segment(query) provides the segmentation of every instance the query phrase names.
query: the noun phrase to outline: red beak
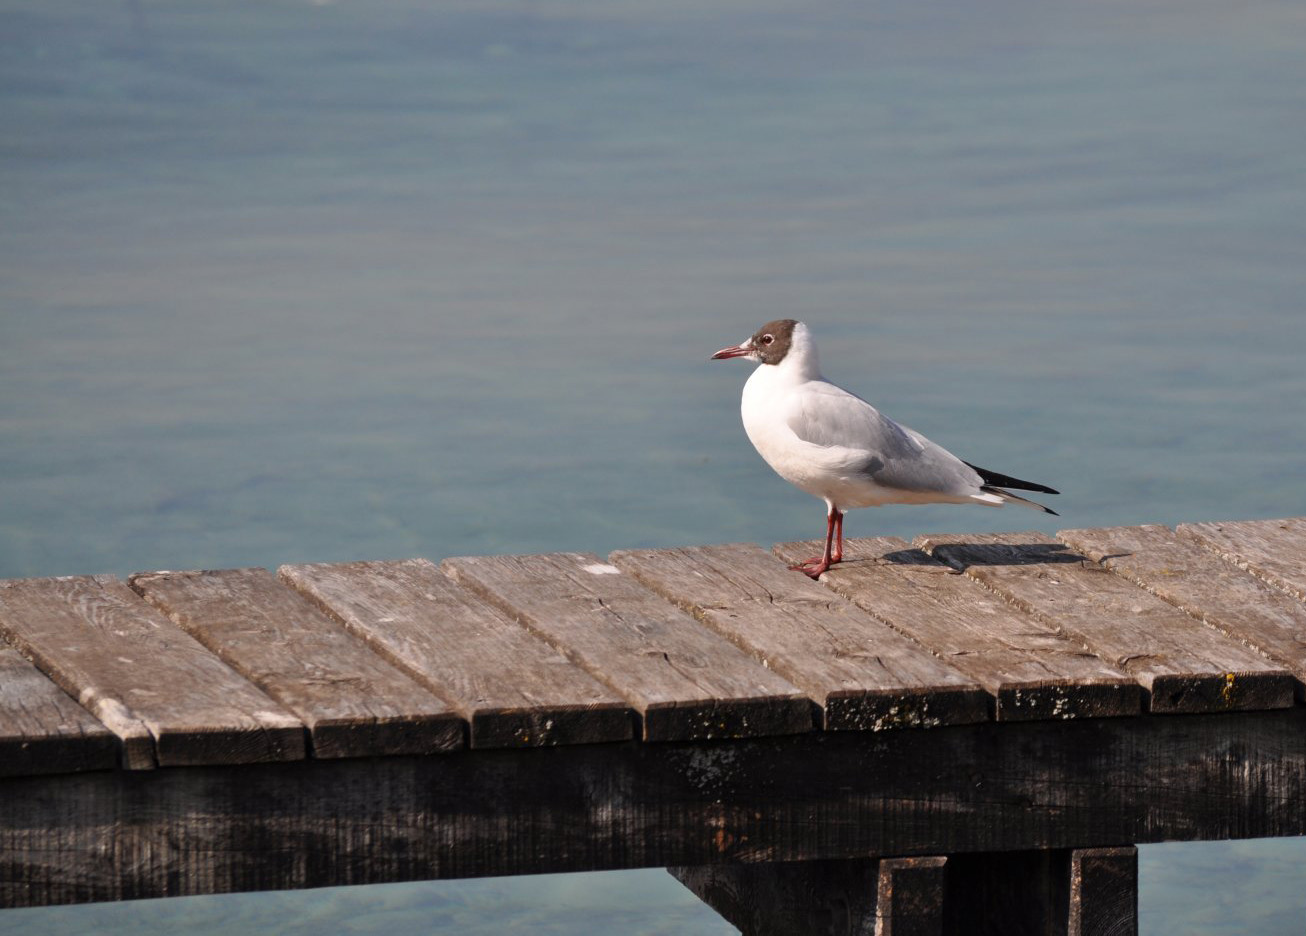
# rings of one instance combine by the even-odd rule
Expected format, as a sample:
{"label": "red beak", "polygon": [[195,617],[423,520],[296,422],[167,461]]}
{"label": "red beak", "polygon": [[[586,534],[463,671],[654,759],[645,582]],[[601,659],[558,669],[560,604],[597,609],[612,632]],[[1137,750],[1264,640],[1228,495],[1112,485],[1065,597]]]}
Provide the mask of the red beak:
{"label": "red beak", "polygon": [[711,360],[725,359],[748,355],[752,351],[752,347],[736,346],[732,346],[720,350],[711,356]]}

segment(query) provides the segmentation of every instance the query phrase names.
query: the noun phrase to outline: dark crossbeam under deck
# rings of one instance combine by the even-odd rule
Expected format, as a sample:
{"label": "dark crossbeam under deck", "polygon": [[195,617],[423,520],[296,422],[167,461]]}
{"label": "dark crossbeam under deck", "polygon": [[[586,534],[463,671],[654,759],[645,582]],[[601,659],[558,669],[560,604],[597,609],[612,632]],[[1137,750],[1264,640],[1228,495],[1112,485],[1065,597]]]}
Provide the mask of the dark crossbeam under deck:
{"label": "dark crossbeam under deck", "polygon": [[520,751],[499,749],[444,756],[399,756],[114,772],[98,771],[0,780],[0,892],[7,906],[426,879],[607,869],[1076,848],[1155,842],[1306,834],[1306,709],[1273,712],[1029,722],[880,732],[832,732],[721,742],[612,743]]}

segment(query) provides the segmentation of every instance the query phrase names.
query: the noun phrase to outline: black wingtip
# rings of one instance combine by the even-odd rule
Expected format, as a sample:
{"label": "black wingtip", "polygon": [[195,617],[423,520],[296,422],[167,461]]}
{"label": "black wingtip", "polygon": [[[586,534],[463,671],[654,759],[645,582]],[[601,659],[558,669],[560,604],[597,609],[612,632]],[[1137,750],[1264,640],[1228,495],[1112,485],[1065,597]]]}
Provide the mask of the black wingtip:
{"label": "black wingtip", "polygon": [[967,462],[962,462],[978,473],[985,484],[997,487],[1013,488],[1019,490],[1025,490],[1056,495],[1061,493],[1057,490],[1044,485],[1019,479],[986,469]]}

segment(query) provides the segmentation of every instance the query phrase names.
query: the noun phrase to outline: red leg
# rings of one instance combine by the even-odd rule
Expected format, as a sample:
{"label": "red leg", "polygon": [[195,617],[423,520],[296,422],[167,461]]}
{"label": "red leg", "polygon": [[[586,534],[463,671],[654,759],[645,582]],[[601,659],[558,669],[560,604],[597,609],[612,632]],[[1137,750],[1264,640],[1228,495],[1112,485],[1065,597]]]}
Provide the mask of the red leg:
{"label": "red leg", "polygon": [[843,536],[842,527],[844,516],[844,512],[835,508],[835,538],[834,547],[831,556],[831,563],[837,563],[843,560]]}
{"label": "red leg", "polygon": [[[810,577],[816,579],[842,558],[842,512],[832,507],[831,511],[827,516],[827,528],[824,551],[822,557],[815,557],[789,567],[794,570],[801,571]],[[833,544],[837,528],[839,532],[839,552],[837,558],[833,553]]]}

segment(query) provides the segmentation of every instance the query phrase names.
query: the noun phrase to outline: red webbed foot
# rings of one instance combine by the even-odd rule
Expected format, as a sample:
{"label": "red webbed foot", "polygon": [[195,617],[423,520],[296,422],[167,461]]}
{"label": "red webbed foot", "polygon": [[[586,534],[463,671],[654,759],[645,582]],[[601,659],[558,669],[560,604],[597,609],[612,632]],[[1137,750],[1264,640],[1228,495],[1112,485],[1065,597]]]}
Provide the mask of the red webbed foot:
{"label": "red webbed foot", "polygon": [[838,561],[821,557],[812,557],[802,562],[789,566],[790,570],[801,571],[812,579],[816,579]]}

